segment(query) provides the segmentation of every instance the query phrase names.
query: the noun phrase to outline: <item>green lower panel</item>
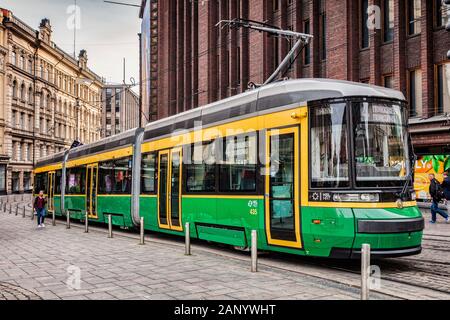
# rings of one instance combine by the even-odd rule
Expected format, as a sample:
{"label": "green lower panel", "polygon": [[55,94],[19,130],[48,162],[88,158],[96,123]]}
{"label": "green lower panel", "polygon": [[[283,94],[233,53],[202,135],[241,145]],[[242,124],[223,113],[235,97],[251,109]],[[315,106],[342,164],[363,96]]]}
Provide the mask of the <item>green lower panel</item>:
{"label": "green lower panel", "polygon": [[[301,207],[301,225],[303,245],[306,255],[323,256],[328,256],[333,247],[346,248],[351,248],[354,240],[355,230],[354,217],[352,209],[346,208],[329,208],[307,207]],[[314,224],[318,219],[321,224]]]}
{"label": "green lower panel", "polygon": [[158,230],[157,209],[157,198],[155,197],[140,197],[140,217],[144,217],[144,223],[145,229],[149,230],[156,231]]}
{"label": "green lower panel", "polygon": [[378,234],[374,235],[368,234],[357,234],[355,240],[353,247],[354,248],[358,249],[362,247],[362,244],[370,244],[371,249],[392,249],[403,248],[416,247],[421,245],[422,237],[423,232],[415,232],[411,233],[387,234]]}
{"label": "green lower panel", "polygon": [[197,226],[198,235],[199,239],[212,241],[214,242],[223,243],[235,246],[239,246],[243,247],[247,245],[246,237],[244,231],[234,230],[230,229],[218,228],[203,226]]}
{"label": "green lower panel", "polygon": [[98,221],[103,222],[107,222],[108,217],[105,213],[113,214],[112,217],[112,223],[117,226],[124,227],[132,227],[134,226],[130,212],[131,212],[131,195],[117,196],[111,196],[103,195],[97,197],[97,209]]}

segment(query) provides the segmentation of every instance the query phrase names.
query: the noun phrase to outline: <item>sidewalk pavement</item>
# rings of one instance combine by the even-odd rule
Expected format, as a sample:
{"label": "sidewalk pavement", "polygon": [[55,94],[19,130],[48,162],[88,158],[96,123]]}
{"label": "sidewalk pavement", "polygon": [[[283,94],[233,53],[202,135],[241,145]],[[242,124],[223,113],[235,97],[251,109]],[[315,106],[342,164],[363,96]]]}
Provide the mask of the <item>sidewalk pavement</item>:
{"label": "sidewalk pavement", "polygon": [[[360,289],[294,272],[285,271],[267,266],[260,266],[258,273],[250,273],[250,257],[246,260],[229,258],[200,249],[191,256],[185,256],[183,246],[149,241],[142,247],[134,239],[116,234],[113,239],[108,239],[103,231],[95,231],[85,234],[82,227],[74,227],[68,230],[60,220],[54,228],[49,223],[45,229],[37,229],[34,221],[0,212],[0,240],[2,244],[0,248],[0,299],[70,299],[147,299],[151,300],[172,299],[250,299],[359,299]],[[392,299],[392,297],[373,293],[371,299]],[[77,270],[79,270],[81,282],[79,289],[75,289]]]}

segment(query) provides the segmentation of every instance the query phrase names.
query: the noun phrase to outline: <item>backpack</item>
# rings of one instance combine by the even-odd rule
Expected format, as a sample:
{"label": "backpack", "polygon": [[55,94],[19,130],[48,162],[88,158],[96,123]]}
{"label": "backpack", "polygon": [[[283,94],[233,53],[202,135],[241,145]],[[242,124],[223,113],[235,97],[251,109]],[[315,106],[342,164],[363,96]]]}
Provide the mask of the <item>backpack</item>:
{"label": "backpack", "polygon": [[435,187],[435,197],[438,201],[442,201],[440,200],[445,199],[445,195],[444,190],[441,184],[437,181],[436,180]]}

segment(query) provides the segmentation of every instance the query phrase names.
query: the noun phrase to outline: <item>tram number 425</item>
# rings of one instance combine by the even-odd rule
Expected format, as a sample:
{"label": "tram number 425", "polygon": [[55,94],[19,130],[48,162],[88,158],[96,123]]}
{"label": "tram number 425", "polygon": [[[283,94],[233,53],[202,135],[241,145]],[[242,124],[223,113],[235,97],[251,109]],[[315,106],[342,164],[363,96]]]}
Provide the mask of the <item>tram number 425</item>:
{"label": "tram number 425", "polygon": [[250,212],[249,210],[250,215],[257,215],[258,213],[258,201],[254,200],[250,200],[248,203],[248,207],[250,208]]}

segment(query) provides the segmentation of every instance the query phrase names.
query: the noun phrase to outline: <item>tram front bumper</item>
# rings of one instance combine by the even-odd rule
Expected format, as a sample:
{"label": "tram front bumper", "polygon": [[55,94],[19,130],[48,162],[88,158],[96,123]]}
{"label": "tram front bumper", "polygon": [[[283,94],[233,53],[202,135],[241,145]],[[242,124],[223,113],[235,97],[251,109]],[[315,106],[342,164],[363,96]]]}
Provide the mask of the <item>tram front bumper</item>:
{"label": "tram front bumper", "polygon": [[[416,247],[397,249],[371,249],[371,255],[372,259],[388,258],[399,257],[414,255],[420,254],[422,250],[421,246]],[[330,258],[337,259],[361,259],[361,249],[353,249],[333,248],[330,254]]]}
{"label": "tram front bumper", "polygon": [[371,247],[371,254],[374,259],[381,258],[406,256],[420,254],[422,249],[422,239],[424,227],[424,219],[418,209],[414,207],[400,209],[353,209],[355,220],[355,237],[353,243],[352,248],[331,248],[330,257],[343,259],[359,259],[361,255],[361,248],[363,244],[369,244]]}

